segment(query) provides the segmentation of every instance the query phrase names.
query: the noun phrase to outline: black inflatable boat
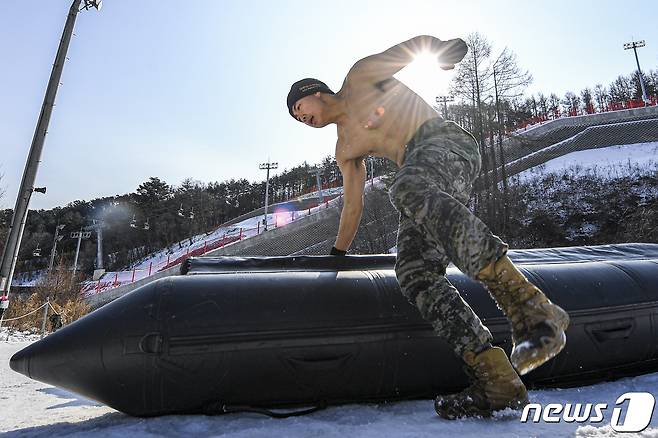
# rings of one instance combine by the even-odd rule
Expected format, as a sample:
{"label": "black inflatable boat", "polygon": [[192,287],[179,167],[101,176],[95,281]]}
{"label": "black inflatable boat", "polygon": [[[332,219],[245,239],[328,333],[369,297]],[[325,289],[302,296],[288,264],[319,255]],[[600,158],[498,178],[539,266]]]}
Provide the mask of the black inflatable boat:
{"label": "black inflatable boat", "polygon": [[[179,413],[216,413],[255,408],[286,408],[359,402],[376,402],[428,397],[461,389],[467,385],[461,362],[401,295],[393,270],[394,255],[345,257],[202,258],[187,260],[181,275],[158,280],[140,288],[14,354],[10,368],[32,378],[79,393],[133,416],[148,416]],[[510,256],[550,298],[568,311],[572,321],[567,333],[567,346],[556,358],[523,377],[530,386],[572,386],[658,370],[658,244],[627,244],[595,247],[510,251]],[[447,275],[491,330],[498,345],[510,350],[510,327],[483,286],[450,267]]]}

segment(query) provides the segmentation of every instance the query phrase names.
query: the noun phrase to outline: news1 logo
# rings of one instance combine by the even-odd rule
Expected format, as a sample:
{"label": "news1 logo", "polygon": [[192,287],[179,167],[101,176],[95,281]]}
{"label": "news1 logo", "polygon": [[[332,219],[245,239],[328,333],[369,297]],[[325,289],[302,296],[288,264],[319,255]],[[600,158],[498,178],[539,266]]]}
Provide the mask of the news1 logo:
{"label": "news1 logo", "polygon": [[[547,423],[558,423],[562,421],[569,423],[599,423],[603,421],[608,408],[607,403],[585,403],[567,404],[552,403],[545,406],[535,403],[530,403],[524,407],[521,418],[521,422],[525,423],[529,420],[536,424],[541,420]],[[651,393],[643,392],[628,392],[618,397],[613,408],[610,423],[613,430],[617,432],[641,432],[650,424],[655,406],[655,398]]]}

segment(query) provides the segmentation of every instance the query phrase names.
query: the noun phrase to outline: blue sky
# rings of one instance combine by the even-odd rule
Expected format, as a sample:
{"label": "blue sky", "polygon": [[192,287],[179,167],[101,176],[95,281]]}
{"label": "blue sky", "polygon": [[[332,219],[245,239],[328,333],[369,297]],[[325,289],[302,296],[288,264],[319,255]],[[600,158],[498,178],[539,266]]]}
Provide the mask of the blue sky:
{"label": "blue sky", "polygon": [[[286,1],[238,1],[105,0],[103,10],[79,14],[49,129],[36,185],[49,187],[47,195],[34,194],[30,208],[48,208],[77,200],[128,193],[153,175],[175,185],[188,177],[207,182],[232,178],[265,179],[257,165],[271,157],[283,170],[307,161],[313,163],[334,152],[335,127],[316,130],[297,123],[287,114],[285,99],[291,83],[307,75],[321,78],[337,91],[349,67],[357,60],[421,33],[447,39],[478,31],[491,40],[496,52],[506,46],[517,53],[520,64],[536,78],[529,91],[562,94],[600,83],[605,84],[634,69],[634,57],[621,46],[632,39],[645,39],[648,45],[639,52],[643,69],[658,69],[658,28],[655,24],[655,3],[647,0],[625,4],[613,1],[553,1],[549,2],[505,1],[336,1],[332,2]],[[0,73],[0,171],[5,192],[0,207],[12,209],[70,0],[43,0],[32,2],[0,0],[0,53],[4,61]]]}

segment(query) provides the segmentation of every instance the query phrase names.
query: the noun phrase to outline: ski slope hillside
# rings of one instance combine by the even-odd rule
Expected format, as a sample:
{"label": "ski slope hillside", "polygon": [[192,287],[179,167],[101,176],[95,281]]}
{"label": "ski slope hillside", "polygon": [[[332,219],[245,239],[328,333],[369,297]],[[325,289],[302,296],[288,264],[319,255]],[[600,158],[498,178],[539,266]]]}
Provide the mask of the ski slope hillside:
{"label": "ski slope hillside", "polygon": [[603,148],[572,152],[517,174],[514,178],[518,177],[521,182],[547,173],[560,173],[568,169],[572,169],[583,172],[596,172],[600,175],[615,178],[632,175],[641,170],[655,172],[658,168],[658,142],[649,142],[626,145],[620,145]]}

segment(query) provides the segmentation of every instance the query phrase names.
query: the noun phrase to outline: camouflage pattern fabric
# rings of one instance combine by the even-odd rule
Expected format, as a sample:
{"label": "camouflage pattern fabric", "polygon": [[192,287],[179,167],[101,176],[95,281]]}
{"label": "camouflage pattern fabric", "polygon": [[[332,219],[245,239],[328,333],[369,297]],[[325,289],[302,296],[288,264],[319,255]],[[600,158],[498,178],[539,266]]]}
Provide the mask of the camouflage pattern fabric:
{"label": "camouflage pattern fabric", "polygon": [[407,146],[404,160],[390,189],[390,199],[400,214],[397,247],[396,275],[402,291],[410,302],[418,307],[421,315],[432,324],[437,334],[448,342],[460,357],[467,351],[477,352],[490,345],[493,336],[445,276],[447,266],[451,261],[463,272],[472,278],[483,268],[507,253],[507,245],[491,233],[487,226],[465,206],[481,166],[481,160],[476,139],[455,123],[438,118],[424,122]]}

